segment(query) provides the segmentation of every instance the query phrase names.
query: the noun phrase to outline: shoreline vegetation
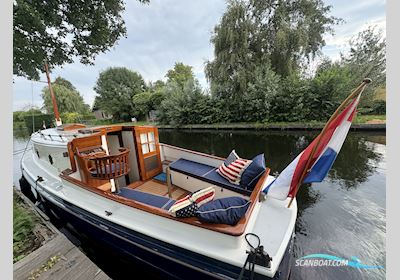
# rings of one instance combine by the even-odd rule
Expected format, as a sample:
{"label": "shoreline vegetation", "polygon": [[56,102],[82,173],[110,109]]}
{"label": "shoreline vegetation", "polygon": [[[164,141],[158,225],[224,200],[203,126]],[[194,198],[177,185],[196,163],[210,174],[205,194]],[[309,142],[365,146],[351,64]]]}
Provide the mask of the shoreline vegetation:
{"label": "shoreline vegetation", "polygon": [[[225,123],[203,124],[168,125],[161,124],[156,122],[137,121],[135,125],[154,125],[162,129],[206,129],[248,130],[317,130],[322,129],[326,122],[327,121],[315,122],[317,121],[299,122],[251,122]],[[351,127],[352,130],[386,130],[386,115],[357,115]],[[103,121],[98,121],[92,125],[122,125],[127,124],[132,125],[132,122],[117,122],[110,120]]]}
{"label": "shoreline vegetation", "polygon": [[[157,122],[146,121],[130,122],[121,122],[113,120],[92,120],[88,121],[81,122],[89,126],[108,125],[154,125],[161,129],[199,129],[222,130],[319,130],[323,128],[326,122],[324,121],[319,122],[315,121],[293,122],[244,122],[224,123],[202,124],[169,125],[161,124]],[[351,130],[366,131],[386,131],[386,115],[357,115],[352,125]],[[29,130],[24,122],[14,122],[14,135],[18,136],[20,134],[26,136],[26,132]]]}
{"label": "shoreline vegetation", "polygon": [[13,263],[15,263],[22,259],[43,245],[53,234],[42,222],[35,212],[27,205],[23,198],[19,195],[15,189],[13,189]]}

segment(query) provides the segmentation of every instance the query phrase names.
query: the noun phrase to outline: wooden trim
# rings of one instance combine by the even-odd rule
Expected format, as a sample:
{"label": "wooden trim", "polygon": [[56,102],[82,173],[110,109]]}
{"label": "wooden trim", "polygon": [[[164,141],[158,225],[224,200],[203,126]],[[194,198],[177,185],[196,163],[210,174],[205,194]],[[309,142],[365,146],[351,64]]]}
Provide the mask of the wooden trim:
{"label": "wooden trim", "polygon": [[227,158],[218,157],[220,156],[211,155],[200,152],[187,149],[170,145],[168,144],[162,143],[158,144],[162,147],[163,146],[173,149],[182,151],[187,152],[198,155],[210,158],[224,161]]}
{"label": "wooden trim", "polygon": [[66,131],[70,131],[79,129],[83,129],[87,127],[85,126],[87,125],[76,123],[72,124],[66,124],[62,126],[57,128],[59,130]]}
{"label": "wooden trim", "polygon": [[70,162],[72,171],[74,172],[77,171],[76,163],[75,159],[75,155],[74,153],[72,141],[68,143],[67,146],[69,157]]}
{"label": "wooden trim", "polygon": [[[162,171],[162,167],[160,151],[158,130],[157,127],[153,127],[135,126],[134,129],[134,134],[136,145],[136,149],[139,166],[141,180],[145,180],[149,179],[153,177]],[[141,140],[140,135],[143,133],[149,134],[147,133],[152,132],[154,135],[154,139],[155,151],[146,153],[147,154],[143,154],[142,149],[142,144],[148,144],[151,142],[142,143]],[[145,167],[145,159],[150,157],[154,157],[155,155],[157,158],[158,167],[152,170],[147,171]],[[150,150],[150,144],[149,147]]]}
{"label": "wooden trim", "polygon": [[265,180],[269,176],[270,169],[268,168],[258,182],[250,197],[250,201],[251,203],[244,217],[234,226],[223,224],[213,224],[201,223],[196,217],[184,218],[179,218],[173,217],[165,210],[132,200],[121,197],[112,193],[103,191],[93,187],[91,187],[80,181],[66,174],[60,174],[60,177],[65,180],[101,196],[123,204],[144,211],[163,217],[180,222],[203,228],[217,232],[234,236],[239,236],[243,234],[248,223],[256,203],[258,203],[258,196]]}

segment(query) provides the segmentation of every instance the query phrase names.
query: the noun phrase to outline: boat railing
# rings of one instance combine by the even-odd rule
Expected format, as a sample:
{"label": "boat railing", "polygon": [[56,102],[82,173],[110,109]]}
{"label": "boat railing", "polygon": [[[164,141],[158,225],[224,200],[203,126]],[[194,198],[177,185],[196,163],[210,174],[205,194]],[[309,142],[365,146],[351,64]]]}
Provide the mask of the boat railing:
{"label": "boat railing", "polygon": [[93,153],[83,154],[78,151],[77,155],[89,163],[84,165],[88,168],[85,171],[93,178],[100,180],[108,180],[117,178],[126,175],[130,171],[128,157],[130,150],[127,148],[120,148],[118,154],[108,155],[105,153]]}

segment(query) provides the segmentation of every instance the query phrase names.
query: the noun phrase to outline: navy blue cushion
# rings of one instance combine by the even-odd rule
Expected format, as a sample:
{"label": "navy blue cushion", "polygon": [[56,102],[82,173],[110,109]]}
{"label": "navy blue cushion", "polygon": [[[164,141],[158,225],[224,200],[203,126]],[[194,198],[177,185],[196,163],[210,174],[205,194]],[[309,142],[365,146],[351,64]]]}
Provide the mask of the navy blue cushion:
{"label": "navy blue cushion", "polygon": [[203,205],[198,209],[197,215],[200,221],[208,223],[219,223],[223,224],[236,225],[239,221],[245,214],[251,202],[239,197],[228,197],[214,200]]}
{"label": "navy blue cushion", "polygon": [[210,172],[203,177],[206,179],[212,182],[216,185],[223,186],[233,190],[237,191],[241,188],[239,186],[231,183],[225,178],[223,177],[216,171],[219,168],[215,168],[212,172]]}
{"label": "navy blue cushion", "polygon": [[253,190],[259,179],[265,171],[266,169],[265,163],[264,154],[259,154],[261,155],[258,155],[252,159],[252,163],[248,166],[242,174],[240,184],[244,189],[249,190]]}
{"label": "navy blue cushion", "polygon": [[130,199],[149,205],[163,209],[168,210],[175,202],[175,200],[165,197],[139,191],[134,190],[129,188],[121,188],[119,193],[116,193],[119,195],[126,198]]}
{"label": "navy blue cushion", "polygon": [[180,158],[179,160],[175,161],[169,165],[170,169],[172,170],[179,171],[185,174],[192,175],[196,175],[200,177],[204,176],[206,174],[215,168],[215,167],[200,163]]}
{"label": "navy blue cushion", "polygon": [[251,194],[251,191],[246,190],[239,186],[231,183],[216,172],[217,168],[215,167],[200,163],[180,158],[182,159],[177,160],[169,165],[170,169],[201,180],[208,182],[212,184],[226,188],[242,194],[249,195]]}

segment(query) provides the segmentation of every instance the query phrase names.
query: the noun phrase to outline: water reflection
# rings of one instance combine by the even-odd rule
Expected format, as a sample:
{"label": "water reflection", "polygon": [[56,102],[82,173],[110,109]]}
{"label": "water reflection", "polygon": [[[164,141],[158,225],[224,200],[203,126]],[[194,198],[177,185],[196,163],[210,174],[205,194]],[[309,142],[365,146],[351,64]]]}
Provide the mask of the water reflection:
{"label": "water reflection", "polygon": [[376,170],[376,164],[382,160],[382,155],[376,152],[376,148],[377,144],[369,142],[364,137],[350,136],[346,141],[343,146],[329,175],[330,179],[347,189],[356,187],[368,180],[368,177]]}
{"label": "water reflection", "polygon": [[[386,181],[385,150],[386,136],[381,133],[360,133],[350,132],[328,176],[323,182],[310,184],[302,186],[297,195],[298,207],[298,217],[296,223],[296,235],[293,254],[295,259],[308,254],[319,253],[324,253],[346,258],[356,256],[364,263],[371,265],[378,265],[385,266],[386,260],[385,248],[386,224],[386,197],[385,185]],[[280,172],[317,136],[316,132],[227,131],[185,131],[161,130],[160,135],[160,141],[166,143],[223,157],[227,156],[232,149],[236,150],[239,156],[250,159],[261,153],[265,154],[267,166],[271,168],[271,173]],[[352,268],[302,267],[293,267],[291,279],[385,279],[385,269],[369,270],[361,270]]]}
{"label": "water reflection", "polygon": [[[316,136],[317,132],[288,132],[226,131],[182,131],[164,130],[160,132],[160,142],[166,143],[223,157],[226,157],[233,148],[242,157],[250,159],[259,154],[264,152],[267,166],[271,168],[272,173],[281,171],[303,150],[307,147]],[[356,187],[367,180],[368,176],[373,173],[376,167],[376,163],[380,161],[382,157],[380,154],[375,152],[376,148],[376,144],[370,143],[371,139],[381,142],[385,142],[385,136],[379,135],[368,135],[356,133],[350,133],[347,138],[329,174],[329,178],[340,184],[347,188]]]}
{"label": "water reflection", "polygon": [[[364,263],[371,265],[380,265],[385,266],[386,260],[385,249],[386,227],[386,202],[385,198],[386,168],[386,136],[381,133],[356,133],[352,132],[348,136],[327,178],[321,183],[307,184],[300,189],[297,197],[298,205],[298,217],[296,223],[296,235],[294,247],[294,258],[314,253],[325,253],[347,258],[357,256]],[[259,154],[264,152],[267,166],[271,168],[271,172],[281,172],[316,136],[317,132],[247,131],[191,131],[159,130],[160,142],[224,157],[234,148],[241,157],[250,159]],[[368,271],[349,268],[311,268],[293,267],[291,279],[385,279],[385,269]],[[22,131],[14,131],[14,151],[25,147],[28,134]],[[19,180],[19,155],[14,155],[14,181]],[[107,271],[107,264],[110,260],[99,261],[103,269]],[[109,271],[115,272],[115,267],[109,267]],[[117,273],[114,278],[120,278]]]}

